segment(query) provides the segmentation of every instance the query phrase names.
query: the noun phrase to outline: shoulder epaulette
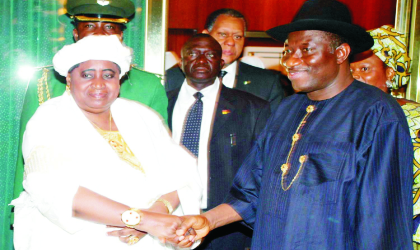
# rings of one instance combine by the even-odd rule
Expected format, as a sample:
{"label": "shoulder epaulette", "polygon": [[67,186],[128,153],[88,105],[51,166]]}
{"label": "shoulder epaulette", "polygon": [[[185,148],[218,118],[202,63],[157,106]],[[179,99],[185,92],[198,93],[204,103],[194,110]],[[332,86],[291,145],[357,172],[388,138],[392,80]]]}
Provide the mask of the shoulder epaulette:
{"label": "shoulder epaulette", "polygon": [[40,71],[44,69],[49,69],[47,70],[53,69],[53,65],[47,65],[45,66],[35,67],[33,68],[33,72],[35,72]]}
{"label": "shoulder epaulette", "polygon": [[50,66],[39,67],[39,70],[42,70],[42,76],[37,80],[38,82],[37,86],[38,88],[38,97],[39,105],[43,104],[45,102],[44,99],[44,87],[45,89],[45,93],[48,101],[51,97],[48,86],[48,72],[49,72],[52,65],[48,65]]}

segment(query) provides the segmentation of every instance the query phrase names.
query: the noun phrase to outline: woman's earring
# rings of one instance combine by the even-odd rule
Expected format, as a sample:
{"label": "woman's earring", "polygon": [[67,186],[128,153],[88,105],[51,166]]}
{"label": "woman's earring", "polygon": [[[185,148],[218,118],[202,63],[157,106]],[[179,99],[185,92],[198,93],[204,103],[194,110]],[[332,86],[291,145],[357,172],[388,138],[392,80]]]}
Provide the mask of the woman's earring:
{"label": "woman's earring", "polygon": [[70,89],[70,84],[67,84],[66,87],[66,91],[69,96],[71,94]]}

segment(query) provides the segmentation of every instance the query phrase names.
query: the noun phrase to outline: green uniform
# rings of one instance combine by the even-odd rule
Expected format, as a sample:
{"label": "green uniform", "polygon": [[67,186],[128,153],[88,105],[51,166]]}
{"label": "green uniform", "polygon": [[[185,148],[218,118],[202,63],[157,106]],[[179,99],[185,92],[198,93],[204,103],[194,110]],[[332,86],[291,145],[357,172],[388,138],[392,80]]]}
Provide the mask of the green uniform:
{"label": "green uniform", "polygon": [[[62,95],[66,89],[65,78],[59,75],[52,66],[41,68],[41,69],[34,74],[28,84],[20,121],[20,136],[18,157],[16,170],[14,192],[14,198],[17,198],[23,190],[23,179],[24,163],[22,153],[22,142],[23,134],[26,128],[26,124],[33,115],[38,107],[44,102],[51,98]],[[128,76],[123,76],[120,92],[120,97],[136,101],[146,105],[158,112],[166,123],[167,117],[167,110],[168,100],[164,88],[161,83],[161,79],[157,75],[134,68],[128,72]]]}

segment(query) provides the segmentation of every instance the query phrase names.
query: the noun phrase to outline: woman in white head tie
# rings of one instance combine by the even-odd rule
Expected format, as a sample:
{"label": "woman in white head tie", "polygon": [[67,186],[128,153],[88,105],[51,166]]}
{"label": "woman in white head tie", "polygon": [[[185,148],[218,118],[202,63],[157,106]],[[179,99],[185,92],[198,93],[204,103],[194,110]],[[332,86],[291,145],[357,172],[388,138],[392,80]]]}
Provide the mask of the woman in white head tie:
{"label": "woman in white head tie", "polygon": [[[23,152],[25,164],[24,192],[11,204],[15,206],[15,249],[122,249],[130,245],[140,249],[171,249],[172,245],[163,243],[164,238],[176,237],[175,231],[182,219],[170,214],[175,209],[177,214],[199,213],[200,186],[197,175],[195,159],[172,141],[160,117],[148,108],[136,102],[118,98],[121,78],[130,68],[132,50],[122,44],[117,36],[89,36],[74,44],[65,46],[55,56],[53,61],[56,72],[66,77],[68,90],[61,96],[50,100],[40,106],[28,124],[23,138]],[[185,247],[192,244],[184,240]]]}

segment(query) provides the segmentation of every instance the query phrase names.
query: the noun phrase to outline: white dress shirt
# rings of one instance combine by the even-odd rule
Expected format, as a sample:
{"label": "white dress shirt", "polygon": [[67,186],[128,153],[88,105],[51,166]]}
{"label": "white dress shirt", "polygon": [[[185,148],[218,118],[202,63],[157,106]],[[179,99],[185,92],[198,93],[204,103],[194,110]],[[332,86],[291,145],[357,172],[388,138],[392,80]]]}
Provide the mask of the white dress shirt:
{"label": "white dress shirt", "polygon": [[[213,116],[217,102],[220,84],[219,79],[216,77],[215,83],[205,88],[200,91],[203,95],[202,99],[203,105],[203,112],[200,133],[198,163],[198,171],[202,182],[203,192],[201,206],[204,210],[207,207],[208,174],[208,156],[209,151],[208,149],[210,141],[213,121]],[[176,102],[174,107],[172,119],[172,137],[175,142],[181,144],[181,139],[184,122],[189,109],[197,99],[193,95],[198,91],[192,87],[188,85],[185,79],[181,88]]]}
{"label": "white dress shirt", "polygon": [[224,86],[225,86],[229,88],[233,88],[234,87],[236,74],[237,66],[238,62],[236,61],[234,62],[224,69],[222,70],[227,72],[227,73],[223,78],[223,82]]}

